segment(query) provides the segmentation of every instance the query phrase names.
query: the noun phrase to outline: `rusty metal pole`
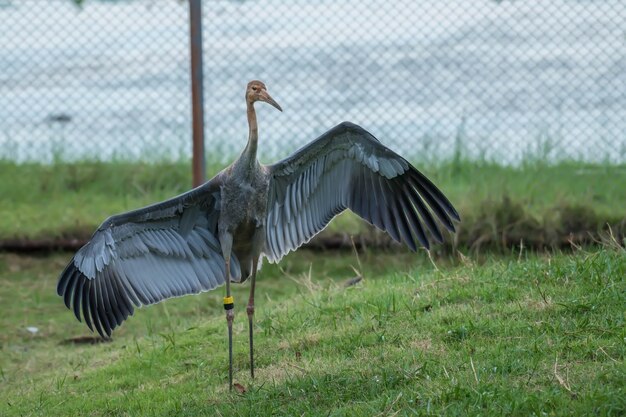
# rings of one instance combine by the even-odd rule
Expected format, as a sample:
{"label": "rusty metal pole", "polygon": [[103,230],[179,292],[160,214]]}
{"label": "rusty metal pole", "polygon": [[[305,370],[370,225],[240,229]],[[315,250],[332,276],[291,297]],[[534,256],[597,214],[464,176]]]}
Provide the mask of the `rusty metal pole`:
{"label": "rusty metal pole", "polygon": [[205,181],[206,175],[204,148],[204,123],[203,90],[202,19],[201,0],[189,0],[190,32],[191,66],[192,120],[193,144],[193,159],[192,163],[193,181],[193,187],[200,185]]}

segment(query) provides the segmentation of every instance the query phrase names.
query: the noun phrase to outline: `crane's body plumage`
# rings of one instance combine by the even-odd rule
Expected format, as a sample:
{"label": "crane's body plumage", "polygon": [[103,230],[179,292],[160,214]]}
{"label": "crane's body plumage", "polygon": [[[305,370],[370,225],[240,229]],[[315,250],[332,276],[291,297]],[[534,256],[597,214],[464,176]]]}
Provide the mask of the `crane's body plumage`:
{"label": "crane's body plumage", "polygon": [[239,261],[242,268],[242,281],[247,279],[252,271],[252,261],[260,257],[262,249],[262,244],[265,232],[265,221],[267,209],[267,192],[269,185],[269,177],[265,168],[257,162],[252,169],[243,171],[241,166],[234,164],[228,169],[224,171],[221,180],[221,206],[219,220],[219,233],[230,233],[233,237],[233,243],[232,252]]}
{"label": "crane's body plumage", "polygon": [[[407,161],[383,145],[365,129],[348,122],[342,123],[280,162],[267,166],[260,164],[256,156],[258,136],[254,101],[264,101],[281,110],[260,81],[249,82],[246,95],[249,130],[248,144],[238,159],[204,184],[170,200],[109,218],[103,222],[86,245],[77,252],[61,275],[57,290],[78,320],[84,319],[89,328],[106,337],[140,306],[152,304],[169,298],[211,290],[225,283],[230,297],[230,282],[242,282],[251,277],[251,292],[247,310],[250,324],[250,352],[252,369],[252,317],[254,310],[254,288],[258,262],[263,255],[271,262],[278,262],[285,254],[300,247],[323,229],[335,215],[348,208],[414,251],[419,244],[429,248],[428,234],[438,241],[443,239],[435,217],[449,230],[454,231],[453,220],[459,220],[458,214],[442,192]],[[231,365],[230,381],[232,387],[232,310],[227,310]]]}

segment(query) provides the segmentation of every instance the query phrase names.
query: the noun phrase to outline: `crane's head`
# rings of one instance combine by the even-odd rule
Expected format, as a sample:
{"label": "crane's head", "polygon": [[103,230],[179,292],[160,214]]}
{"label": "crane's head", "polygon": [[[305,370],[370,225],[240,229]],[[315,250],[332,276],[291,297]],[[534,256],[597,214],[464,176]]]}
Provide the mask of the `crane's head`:
{"label": "crane's head", "polygon": [[264,83],[257,80],[253,80],[248,83],[246,93],[246,99],[247,103],[252,104],[257,101],[262,101],[267,103],[271,105],[277,109],[282,112],[282,108],[280,106],[269,94]]}

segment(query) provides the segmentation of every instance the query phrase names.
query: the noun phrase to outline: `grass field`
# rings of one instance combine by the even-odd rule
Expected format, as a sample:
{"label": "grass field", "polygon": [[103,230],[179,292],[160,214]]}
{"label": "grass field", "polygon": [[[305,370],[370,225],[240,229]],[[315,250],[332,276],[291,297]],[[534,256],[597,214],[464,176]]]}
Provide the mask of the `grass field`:
{"label": "grass field", "polygon": [[[264,265],[258,289],[256,326],[257,380],[249,379],[245,308],[248,286],[234,286],[238,310],[235,325],[235,380],[242,389],[229,394],[227,387],[227,342],[221,290],[199,296],[183,297],[140,310],[117,331],[110,343],[94,343],[85,325],[76,321],[55,293],[56,278],[71,256],[65,253],[30,256],[0,253],[0,416],[151,415],[626,415],[626,254],[624,250],[626,166],[530,162],[514,168],[479,162],[455,161],[419,167],[448,195],[463,217],[455,243],[432,255],[370,249],[362,253],[302,251],[287,257],[280,265]],[[93,162],[21,165],[0,161],[0,241],[86,238],[105,217],[174,196],[189,188],[189,165],[182,163],[107,163]],[[323,232],[365,236],[373,231],[348,212]],[[603,244],[581,249],[571,242],[602,240]],[[354,286],[343,285],[359,273],[365,278]],[[210,177],[222,167],[210,163]],[[528,248],[548,248],[553,250],[541,253]],[[554,248],[568,246],[566,254]]]}
{"label": "grass field", "polygon": [[[68,340],[90,334],[84,325],[76,321],[54,292],[57,275],[70,255],[27,257],[9,254],[0,255],[0,342],[0,416],[35,415],[43,416],[232,415],[621,415],[626,414],[626,253],[617,244],[568,254],[535,254],[523,251],[497,257],[485,254],[471,258],[457,254],[431,263],[423,251],[418,254],[367,252],[360,255],[304,252],[289,255],[279,266],[265,265],[258,285],[256,329],[257,377],[253,382],[248,376],[247,333],[244,303],[248,285],[236,287],[237,314],[235,324],[235,380],[246,392],[228,392],[226,327],[220,302],[222,291],[176,299],[139,311],[117,331],[111,343],[75,344]],[[354,275],[353,265],[365,278],[355,286],[343,286]],[[28,326],[38,327],[34,335],[27,330]]]}
{"label": "grass field", "polygon": [[[626,166],[567,163],[548,165],[540,162],[526,163],[519,167],[504,167],[488,163],[460,161],[421,167],[446,194],[455,205],[463,218],[457,240],[460,244],[470,247],[496,246],[502,243],[517,244],[522,241],[531,246],[560,246],[567,243],[571,235],[587,239],[610,223],[617,235],[623,235],[626,228],[626,193],[622,192],[626,179]],[[50,165],[32,164],[18,165],[0,160],[0,241],[10,239],[86,238],[109,215],[137,208],[177,195],[190,187],[190,170],[187,163],[162,163],[157,164],[88,162]],[[326,233],[346,232],[350,234],[372,233],[365,224],[350,214],[344,214],[327,229]],[[209,165],[208,176],[214,175],[222,166],[213,163]]]}

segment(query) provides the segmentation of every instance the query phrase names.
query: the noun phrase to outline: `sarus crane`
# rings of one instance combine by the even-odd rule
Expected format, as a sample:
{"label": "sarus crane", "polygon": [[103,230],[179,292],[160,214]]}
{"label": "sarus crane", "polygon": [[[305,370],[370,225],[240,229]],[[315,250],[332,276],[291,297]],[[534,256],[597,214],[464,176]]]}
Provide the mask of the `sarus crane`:
{"label": "sarus crane", "polygon": [[439,243],[443,239],[435,217],[449,230],[455,232],[453,220],[460,221],[458,213],[440,190],[406,160],[386,147],[365,129],[348,122],[341,123],[285,159],[272,165],[261,165],[257,159],[258,131],[254,103],[263,101],[282,111],[281,106],[269,95],[264,82],[250,81],[245,94],[249,132],[247,145],[237,160],[204,184],[172,199],[106,219],[83,247],[78,250],[60,276],[57,291],[79,321],[83,318],[87,326],[105,338],[140,306],[150,305],[169,298],[209,291],[225,283],[226,293],[224,300],[227,322],[229,350],[229,385],[232,390],[232,329],[234,314],[230,282],[241,283],[250,278],[250,292],[247,308],[249,331],[250,372],[254,378],[253,326],[255,283],[260,258],[264,256],[271,262],[276,262],[314,237],[339,213],[347,208],[415,251],[419,245],[429,248],[428,232]]}

